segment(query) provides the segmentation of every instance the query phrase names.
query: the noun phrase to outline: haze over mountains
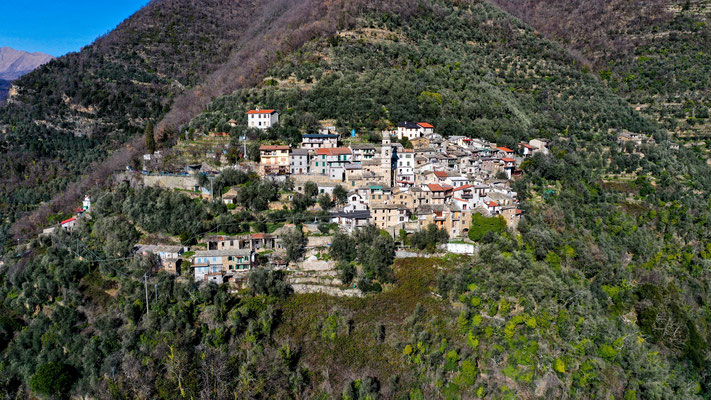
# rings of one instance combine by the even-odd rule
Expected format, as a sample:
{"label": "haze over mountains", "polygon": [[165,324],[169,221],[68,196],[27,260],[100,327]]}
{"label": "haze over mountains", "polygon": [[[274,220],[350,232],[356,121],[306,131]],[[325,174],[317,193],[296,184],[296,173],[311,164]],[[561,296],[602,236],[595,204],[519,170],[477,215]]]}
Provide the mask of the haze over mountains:
{"label": "haze over mountains", "polygon": [[39,52],[31,53],[7,47],[0,47],[0,80],[12,81],[32,71],[38,67],[54,59],[51,55]]}
{"label": "haze over mountains", "polygon": [[10,82],[32,71],[38,67],[54,59],[54,56],[39,52],[31,53],[7,47],[0,47],[0,102],[4,101],[10,86]]}

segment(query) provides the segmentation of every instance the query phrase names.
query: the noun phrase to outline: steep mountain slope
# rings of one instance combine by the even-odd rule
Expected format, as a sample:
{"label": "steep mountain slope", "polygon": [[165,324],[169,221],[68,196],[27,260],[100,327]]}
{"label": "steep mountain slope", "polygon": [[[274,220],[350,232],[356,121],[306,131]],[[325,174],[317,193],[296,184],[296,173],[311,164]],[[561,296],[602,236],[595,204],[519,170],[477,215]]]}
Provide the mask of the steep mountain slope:
{"label": "steep mountain slope", "polygon": [[[405,15],[416,8],[411,0],[372,4],[364,1],[339,1],[335,2],[272,0],[258,4],[246,1],[213,0],[200,2],[185,0],[161,0],[152,2],[111,32],[80,52],[61,57],[17,81],[19,92],[0,112],[0,172],[0,220],[7,221],[0,229],[0,244],[8,223],[14,223],[13,234],[22,236],[35,231],[50,213],[64,209],[77,200],[76,195],[107,176],[104,170],[85,179],[66,196],[57,198],[30,217],[15,221],[66,188],[69,183],[86,174],[90,165],[106,159],[106,155],[136,135],[148,120],[160,120],[167,111],[173,109],[159,125],[159,140],[170,138],[173,130],[201,111],[210,99],[256,82],[272,62],[312,38],[353,22],[353,15],[370,10],[395,10]],[[125,164],[142,149],[133,148],[120,154]],[[115,158],[111,165],[121,164]]]}
{"label": "steep mountain slope", "polygon": [[0,80],[12,81],[32,71],[38,67],[54,59],[53,56],[39,52],[31,53],[17,50],[7,47],[0,47]]}
{"label": "steep mountain slope", "polygon": [[[645,398],[689,398],[706,385],[709,334],[706,305],[711,300],[708,291],[698,289],[707,285],[709,200],[711,181],[705,159],[692,151],[675,150],[663,128],[639,114],[599,78],[576,67],[580,63],[561,48],[540,38],[537,32],[492,7],[476,4],[468,8],[432,8],[430,14],[405,21],[377,17],[321,42],[311,42],[273,68],[258,89],[241,90],[215,101],[188,126],[189,133],[230,130],[237,136],[244,128],[229,128],[228,119],[243,120],[245,111],[256,106],[283,109],[280,126],[260,138],[296,142],[299,129],[313,129],[316,120],[333,118],[344,133],[354,126],[365,132],[405,119],[432,120],[440,132],[484,137],[511,147],[521,140],[543,135],[553,139],[552,157],[540,157],[523,164],[527,175],[515,186],[529,215],[520,227],[523,244],[495,239],[480,258],[441,280],[445,293],[466,305],[458,321],[462,336],[443,333],[434,315],[428,328],[413,329],[427,340],[411,338],[404,357],[418,367],[420,382],[440,382],[454,392],[463,387],[464,363],[459,378],[439,380],[445,352],[433,350],[441,342],[467,344],[454,349],[456,355],[469,354],[482,374],[473,381],[493,397],[596,398],[634,396]],[[325,358],[312,337],[304,342],[305,356],[336,371],[344,360],[332,352]],[[616,133],[623,129],[650,134],[657,144],[638,146],[617,144]],[[547,334],[522,326],[533,317],[532,326],[544,322]],[[648,362],[660,352],[664,360]],[[358,359],[360,366],[377,361]],[[519,309],[507,317],[501,315],[510,309]],[[323,313],[339,311],[336,305]]]}
{"label": "steep mountain slope", "polygon": [[[159,118],[170,106],[172,96],[197,82],[218,65],[225,54],[230,52],[240,25],[249,11],[233,2],[208,1],[199,3],[176,0],[165,0],[149,4],[110,33],[78,53],[72,53],[46,64],[15,82],[18,92],[0,112],[0,211],[0,218],[7,224],[66,188],[67,184],[88,173],[92,163],[104,160],[108,154],[141,130],[146,120]],[[17,227],[17,232],[34,231],[44,216]],[[74,202],[76,198],[67,198],[56,205],[55,210]],[[131,158],[131,151],[123,156]]]}
{"label": "steep mountain slope", "polygon": [[446,14],[451,19],[443,18],[444,26],[434,30],[435,21],[420,18],[412,22],[390,21],[364,26],[352,31],[342,31],[330,38],[309,43],[270,71],[258,90],[243,90],[215,101],[189,125],[190,129],[200,132],[229,128],[227,121],[231,119],[244,120],[244,112],[251,107],[263,105],[284,110],[280,129],[308,128],[304,121],[335,118],[339,127],[349,131],[352,126],[367,129],[384,128],[389,123],[412,119],[432,121],[443,134],[483,137],[514,148],[521,139],[539,136],[550,137],[569,131],[592,136],[613,129],[626,129],[653,134],[659,129],[643,118],[592,76],[578,70],[564,50],[537,38],[525,25],[512,23],[505,14],[487,9],[481,17],[468,12]]}
{"label": "steep mountain slope", "polygon": [[652,0],[646,1],[587,1],[531,0],[525,1],[491,0],[496,4],[531,25],[549,38],[557,41],[577,55],[579,60],[593,67],[613,90],[680,137],[689,137],[693,141],[706,138],[711,130],[708,114],[711,102],[711,27],[709,19],[711,8],[706,1],[677,0],[671,1]]}
{"label": "steep mountain slope", "polygon": [[[382,398],[620,398],[671,399],[702,398],[709,390],[709,286],[711,261],[711,170],[700,155],[667,142],[665,130],[642,116],[592,74],[577,69],[575,59],[524,24],[485,2],[423,2],[407,13],[364,10],[332,35],[306,42],[295,51],[280,54],[259,84],[216,99],[184,128],[188,134],[227,129],[229,118],[244,118],[244,111],[253,106],[280,107],[283,125],[264,134],[264,140],[289,141],[322,118],[337,118],[340,129],[355,127],[366,132],[402,119],[428,119],[444,133],[483,136],[507,145],[532,136],[551,137],[551,156],[537,156],[524,163],[525,176],[514,184],[527,215],[516,233],[487,236],[476,257],[397,261],[394,286],[364,299],[342,299],[319,295],[233,295],[209,285],[202,288],[161,275],[155,277],[157,295],[144,316],[144,259],[104,261],[115,236],[102,237],[89,225],[69,235],[35,240],[24,258],[6,259],[7,267],[0,272],[0,394],[10,398],[27,397],[30,385],[46,363],[59,363],[72,394],[128,398],[334,398],[353,399]],[[123,185],[101,194],[93,224],[169,234],[157,218],[209,228],[220,218],[235,218],[224,209],[195,202],[180,194],[158,190],[133,190]],[[615,141],[619,128],[648,133],[657,143],[636,146]],[[128,218],[133,214],[155,222],[152,229]]]}

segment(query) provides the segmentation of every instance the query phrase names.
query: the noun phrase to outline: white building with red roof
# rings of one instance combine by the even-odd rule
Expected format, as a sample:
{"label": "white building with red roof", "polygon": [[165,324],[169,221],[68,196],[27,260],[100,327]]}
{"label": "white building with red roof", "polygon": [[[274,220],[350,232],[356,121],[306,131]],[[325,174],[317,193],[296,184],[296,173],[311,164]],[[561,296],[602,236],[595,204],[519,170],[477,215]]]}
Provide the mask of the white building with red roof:
{"label": "white building with red roof", "polygon": [[501,205],[498,203],[494,201],[487,201],[483,203],[485,204],[484,205],[487,210],[491,215],[498,215],[501,209]]}
{"label": "white building with red roof", "polygon": [[425,122],[421,122],[417,123],[417,124],[420,129],[421,137],[430,134],[434,133],[434,126],[429,123]]}
{"label": "white building with red roof", "polygon": [[513,150],[506,147],[496,147],[495,152],[496,150],[496,156],[501,157],[512,157],[514,156],[514,152]]}
{"label": "white building with red roof", "polygon": [[426,135],[434,133],[434,126],[426,122],[420,122],[418,123],[406,121],[398,124],[398,128],[396,134],[399,141],[405,138],[412,140],[423,137]]}
{"label": "white building with red roof", "polygon": [[279,122],[279,115],[277,111],[273,109],[262,110],[258,108],[257,109],[248,111],[247,113],[248,121],[248,127],[253,128],[265,130],[271,127],[275,124]]}
{"label": "white building with red roof", "polygon": [[60,226],[64,229],[68,231],[72,231],[76,226],[78,222],[76,217],[71,217],[73,218],[70,218],[60,222]]}
{"label": "white building with red roof", "polygon": [[535,148],[532,146],[528,144],[522,142],[518,144],[523,156],[526,157],[531,156],[534,152]]}

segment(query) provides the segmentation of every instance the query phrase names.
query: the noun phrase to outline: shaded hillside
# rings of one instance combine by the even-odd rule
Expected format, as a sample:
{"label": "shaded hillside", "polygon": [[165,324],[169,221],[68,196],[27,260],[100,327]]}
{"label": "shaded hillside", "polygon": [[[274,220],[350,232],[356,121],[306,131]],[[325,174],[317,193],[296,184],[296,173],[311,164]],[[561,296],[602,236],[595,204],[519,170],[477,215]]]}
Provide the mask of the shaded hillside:
{"label": "shaded hillside", "polygon": [[708,114],[711,106],[711,29],[709,18],[711,9],[706,1],[675,0],[670,2],[657,0],[641,1],[580,1],[534,0],[525,1],[491,0],[496,4],[531,25],[547,37],[557,41],[567,48],[583,63],[591,65],[611,88],[651,117],[659,120],[667,129],[682,136],[695,135],[706,138],[711,130]]}
{"label": "shaded hillside", "polygon": [[[107,153],[143,129],[146,120],[158,118],[169,109],[172,96],[197,82],[214,68],[231,49],[247,11],[230,2],[210,1],[197,3],[186,1],[166,0],[151,3],[124,22],[115,30],[78,53],[72,53],[51,62],[15,82],[19,92],[0,112],[0,171],[0,219],[11,221],[65,188],[68,183],[86,174],[93,163],[103,160]],[[23,227],[34,229],[33,224],[25,223]]]}
{"label": "shaded hillside", "polygon": [[9,89],[10,89],[11,83],[10,81],[2,80],[0,80],[0,103],[3,103],[7,97]]}

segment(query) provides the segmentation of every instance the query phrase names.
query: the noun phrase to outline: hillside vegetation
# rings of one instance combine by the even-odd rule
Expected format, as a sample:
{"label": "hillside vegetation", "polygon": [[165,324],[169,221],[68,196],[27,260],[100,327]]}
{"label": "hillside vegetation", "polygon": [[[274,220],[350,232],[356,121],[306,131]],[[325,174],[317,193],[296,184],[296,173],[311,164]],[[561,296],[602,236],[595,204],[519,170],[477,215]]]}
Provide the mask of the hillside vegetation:
{"label": "hillside vegetation", "polygon": [[711,27],[709,19],[711,7],[705,0],[643,1],[589,1],[535,0],[529,1],[491,0],[496,4],[532,26],[544,35],[566,47],[584,65],[591,67],[610,88],[679,137],[691,141],[707,140],[710,131],[709,110],[711,105]]}
{"label": "hillside vegetation", "polygon": [[327,39],[310,42],[270,70],[258,89],[245,89],[215,101],[188,126],[192,132],[229,131],[228,119],[238,119],[246,126],[244,112],[253,106],[266,105],[283,110],[281,126],[271,134],[277,136],[295,132],[293,128],[313,129],[317,120],[335,119],[338,127],[348,132],[352,126],[366,130],[381,129],[403,120],[430,120],[442,134],[483,137],[501,144],[515,147],[522,138],[549,137],[570,132],[591,137],[617,128],[653,134],[660,130],[630,108],[594,77],[578,70],[572,59],[563,49],[538,38],[532,30],[493,7],[477,3],[473,10],[465,8],[452,10],[436,5],[432,10],[439,15],[404,20],[397,18],[373,16],[356,30],[341,32]]}
{"label": "hillside vegetation", "polygon": [[[104,160],[107,154],[140,132],[147,120],[159,118],[170,108],[173,96],[198,82],[221,63],[224,55],[230,52],[240,28],[236,21],[243,21],[248,11],[239,8],[231,2],[209,1],[198,4],[191,2],[167,0],[149,4],[110,33],[78,52],[56,59],[15,82],[19,93],[0,112],[0,218],[4,223],[0,233],[7,231],[7,224],[66,188],[67,184],[90,172],[92,163]],[[24,225],[16,227],[16,233],[37,227]],[[55,207],[66,207],[66,202]]]}
{"label": "hillside vegetation", "polygon": [[[78,52],[59,58],[17,81],[19,93],[0,113],[0,221],[0,250],[10,235],[10,226],[15,237],[25,237],[37,231],[51,213],[68,210],[81,191],[103,181],[117,165],[124,164],[143,152],[143,145],[128,141],[141,132],[148,119],[158,122],[157,136],[160,142],[170,143],[176,128],[187,122],[214,98],[242,87],[249,87],[257,83],[272,63],[309,40],[350,25],[358,14],[367,10],[393,12],[405,17],[418,9],[411,0],[370,3],[366,1],[338,1],[334,2],[274,0],[257,4],[244,1],[211,0],[198,2],[187,0],[161,0],[152,2],[117,27],[114,31]],[[51,204],[28,217],[28,213],[51,199]],[[101,170],[100,174],[84,175],[93,170]],[[82,184],[66,187],[80,178]],[[127,141],[130,146],[115,153]],[[107,152],[115,155],[107,160]]]}
{"label": "hillside vegetation", "polygon": [[[683,147],[675,149],[663,126],[641,114],[561,46],[547,40],[530,27],[486,2],[426,1],[407,14],[366,8],[349,23],[278,56],[255,88],[244,88],[216,99],[180,132],[195,135],[215,130],[242,133],[226,124],[231,117],[244,122],[244,111],[255,106],[280,108],[282,124],[263,135],[264,141],[295,141],[300,130],[313,130],[320,119],[336,119],[339,129],[369,131],[403,120],[432,121],[442,133],[484,137],[509,146],[531,137],[551,137],[550,155],[536,155],[523,163],[524,176],[513,184],[526,214],[517,231],[485,233],[477,256],[397,260],[394,266],[394,283],[384,285],[383,292],[356,299],[290,294],[277,273],[268,277],[276,285],[230,294],[225,288],[180,281],[162,273],[150,279],[156,290],[146,305],[143,276],[150,258],[121,259],[139,235],[190,235],[214,230],[241,217],[220,204],[212,205],[159,189],[132,189],[125,185],[95,189],[96,205],[92,220],[73,233],[38,239],[4,258],[5,266],[0,272],[0,398],[23,398],[42,393],[110,398],[245,398],[430,399],[449,398],[523,399],[546,398],[701,399],[711,392],[709,289],[711,261],[711,172],[702,154]],[[623,129],[649,134],[656,142],[640,145],[617,143],[616,132]],[[254,197],[263,183],[251,185]]]}

